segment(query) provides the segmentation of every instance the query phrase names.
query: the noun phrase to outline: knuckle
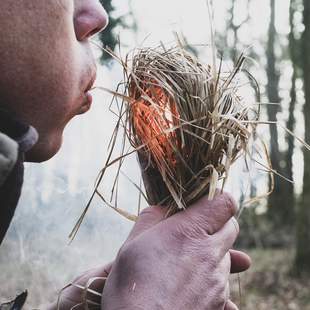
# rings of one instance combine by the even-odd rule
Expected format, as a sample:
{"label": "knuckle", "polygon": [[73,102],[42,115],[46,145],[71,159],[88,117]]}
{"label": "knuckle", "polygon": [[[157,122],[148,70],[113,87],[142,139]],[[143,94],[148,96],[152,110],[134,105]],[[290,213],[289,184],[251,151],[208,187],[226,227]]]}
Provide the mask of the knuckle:
{"label": "knuckle", "polygon": [[194,220],[193,222],[189,217],[187,221],[177,223],[176,226],[175,233],[178,238],[178,239],[190,241],[192,243],[200,242],[202,240],[209,237],[208,233],[207,232],[204,228],[205,225],[203,217],[199,217]]}
{"label": "knuckle", "polygon": [[225,192],[221,195],[222,202],[223,200],[223,206],[224,204],[225,208],[230,215],[233,216],[237,213],[238,209],[237,204],[234,198],[229,194]]}
{"label": "knuckle", "polygon": [[216,219],[215,212],[216,212],[216,208],[213,209],[215,210],[211,210],[208,205],[211,202],[207,201],[203,201],[201,205],[202,208],[198,208],[190,210],[192,212],[189,212],[184,220],[187,229],[192,232],[196,233],[196,236],[199,237],[199,236],[203,238],[209,235],[211,235],[215,232],[217,223],[215,219]]}

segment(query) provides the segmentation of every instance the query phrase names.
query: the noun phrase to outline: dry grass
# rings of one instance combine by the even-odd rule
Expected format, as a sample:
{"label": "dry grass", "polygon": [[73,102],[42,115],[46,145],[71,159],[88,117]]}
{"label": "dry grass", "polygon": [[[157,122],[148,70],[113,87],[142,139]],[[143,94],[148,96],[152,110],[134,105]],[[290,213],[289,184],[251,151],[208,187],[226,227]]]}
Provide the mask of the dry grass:
{"label": "dry grass", "polygon": [[238,157],[248,153],[249,140],[255,129],[251,122],[258,119],[258,109],[238,95],[240,84],[238,75],[241,71],[245,58],[241,55],[232,71],[226,72],[222,71],[222,59],[212,65],[203,64],[193,55],[186,51],[185,46],[180,43],[177,47],[166,49],[163,45],[156,48],[141,49],[134,55],[131,68],[126,85],[128,102],[126,107],[125,122],[127,129],[127,135],[132,145],[138,152],[147,195],[149,204],[163,204],[168,206],[171,213],[184,209],[206,194],[212,199],[219,180],[228,176],[230,167]]}
{"label": "dry grass", "polygon": [[[107,90],[114,95],[111,107],[118,120],[111,138],[108,159],[98,178],[94,193],[71,235],[74,236],[93,198],[97,194],[109,206],[128,218],[135,221],[135,216],[130,215],[118,207],[117,201],[121,168],[126,157],[134,153],[138,154],[146,194],[140,185],[134,184],[150,205],[159,204],[167,206],[168,213],[172,214],[187,207],[206,194],[212,199],[218,186],[224,187],[231,165],[240,157],[251,158],[251,140],[254,136],[259,116],[259,87],[254,87],[257,94],[257,100],[244,98],[239,94],[239,88],[257,86],[255,79],[244,69],[245,56],[241,55],[231,70],[225,69],[222,57],[212,57],[211,63],[204,63],[187,51],[187,46],[177,38],[177,45],[169,48],[162,44],[158,47],[136,49],[123,60],[114,55],[124,68],[124,81],[120,83],[116,91]],[[117,164],[117,170],[109,199],[98,190],[108,168]],[[121,139],[120,155],[113,158],[117,143]],[[216,56],[215,48],[211,51]]]}

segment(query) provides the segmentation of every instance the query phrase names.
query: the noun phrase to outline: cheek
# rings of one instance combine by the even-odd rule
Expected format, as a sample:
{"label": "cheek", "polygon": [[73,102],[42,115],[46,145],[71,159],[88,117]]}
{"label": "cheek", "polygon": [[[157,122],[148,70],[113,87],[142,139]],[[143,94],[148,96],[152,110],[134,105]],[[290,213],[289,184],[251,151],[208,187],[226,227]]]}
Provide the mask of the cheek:
{"label": "cheek", "polygon": [[[1,27],[0,32],[0,66],[1,70],[0,81],[0,98],[7,108],[12,110],[21,120],[36,127],[40,135],[40,149],[51,154],[59,147],[63,130],[68,121],[73,117],[77,108],[79,97],[81,96],[80,83],[83,65],[82,48],[76,39],[73,22],[73,1],[63,0],[52,1],[42,0],[34,0],[30,1],[17,1],[18,5],[26,7],[8,7],[0,12]],[[22,13],[17,16],[13,13],[17,10]]]}
{"label": "cheek", "polygon": [[0,64],[3,74],[0,78],[0,89],[2,97],[12,106],[14,106],[17,113],[23,119],[31,123],[38,122],[37,118],[43,117],[44,108],[51,118],[56,120],[68,112],[73,104],[78,91],[79,73],[78,45],[76,41],[73,23],[73,8],[69,6],[65,8],[59,7],[72,1],[52,1],[56,4],[47,9],[47,1],[40,0],[45,6],[35,8],[40,18],[40,22],[35,23],[35,17],[31,15],[31,10],[25,10],[21,25],[17,20],[18,27],[15,27],[16,31],[10,34],[11,38],[0,39],[1,46],[5,47],[5,51],[0,48]]}
{"label": "cheek", "polygon": [[86,73],[84,72],[86,65],[82,62],[86,59],[85,51],[79,43],[73,40],[67,46],[65,52],[61,44],[56,48],[54,53],[50,54],[46,60],[42,62],[38,69],[38,74],[35,76],[40,76],[40,72],[46,71],[38,81],[34,91],[36,97],[32,100],[35,109],[31,109],[37,113],[31,113],[29,116],[34,127],[38,129],[40,136],[40,140],[49,141],[49,148],[57,151],[61,143],[63,131],[68,122],[75,116],[80,109],[84,95],[83,93],[82,76]]}
{"label": "cheek", "polygon": [[22,87],[20,94],[24,94],[27,103],[24,107],[25,111],[22,111],[27,119],[27,121],[39,129],[46,128],[46,130],[57,129],[57,127],[64,127],[69,119],[73,116],[79,96],[79,71],[77,63],[74,56],[74,50],[71,46],[67,48],[65,53],[55,47],[53,52],[44,59],[42,58],[35,63],[29,71],[28,80]]}
{"label": "cheek", "polygon": [[[43,78],[37,79],[33,88],[33,93],[28,95],[33,97],[31,101],[32,109],[28,107],[25,113],[28,119],[28,123],[32,124],[39,131],[40,139],[53,141],[54,147],[60,144],[62,133],[66,125],[75,115],[80,104],[79,77],[79,67],[74,57],[74,51],[67,50],[66,54],[59,55],[60,57],[55,57],[51,55],[47,62],[40,68],[38,74],[42,69],[46,72],[43,76]],[[29,115],[28,111],[32,111]]]}

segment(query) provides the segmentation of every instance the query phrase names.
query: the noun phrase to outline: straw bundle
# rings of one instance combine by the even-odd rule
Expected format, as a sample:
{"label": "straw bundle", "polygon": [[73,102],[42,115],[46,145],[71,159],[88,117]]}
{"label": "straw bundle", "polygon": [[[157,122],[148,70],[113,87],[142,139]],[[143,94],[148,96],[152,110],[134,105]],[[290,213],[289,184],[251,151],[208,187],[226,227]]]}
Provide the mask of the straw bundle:
{"label": "straw bundle", "polygon": [[245,58],[241,55],[232,71],[226,73],[222,71],[222,60],[219,60],[218,68],[203,64],[186,50],[184,46],[180,45],[167,49],[163,46],[156,48],[141,49],[134,55],[130,72],[124,67],[127,78],[126,85],[126,110],[124,114],[124,123],[127,129],[127,135],[131,144],[138,152],[144,183],[149,204],[160,204],[168,206],[171,213],[184,209],[207,193],[210,199],[213,197],[219,180],[228,176],[230,167],[243,152],[247,152],[248,142],[255,128],[251,121],[257,120],[258,112],[238,95],[239,83],[238,75],[242,70],[242,66]]}
{"label": "straw bundle", "polygon": [[[255,79],[243,68],[245,57],[241,55],[232,69],[224,71],[222,58],[216,59],[215,47],[213,50],[212,64],[205,64],[187,50],[187,46],[181,43],[178,37],[178,45],[167,49],[163,44],[154,48],[142,48],[135,51],[131,59],[129,53],[124,61],[110,51],[113,57],[122,65],[124,72],[124,81],[120,84],[115,92],[98,86],[114,95],[111,105],[118,108],[116,112],[117,123],[109,145],[109,154],[105,165],[98,177],[94,191],[86,207],[69,236],[73,240],[88,210],[95,195],[99,196],[107,205],[134,222],[137,217],[118,207],[118,187],[121,168],[126,157],[136,152],[139,159],[146,195],[138,184],[134,184],[150,205],[163,205],[167,207],[167,216],[184,209],[206,194],[212,199],[220,182],[223,189],[231,166],[239,157],[249,155],[250,140],[253,136],[259,118],[259,104],[253,104],[253,99],[249,102],[240,96],[240,73],[246,73],[247,83],[257,86]],[[108,168],[118,163],[118,167],[109,200],[98,190]],[[113,158],[117,139],[123,127],[121,154],[117,158]],[[126,145],[128,141],[133,149],[128,151]]]}

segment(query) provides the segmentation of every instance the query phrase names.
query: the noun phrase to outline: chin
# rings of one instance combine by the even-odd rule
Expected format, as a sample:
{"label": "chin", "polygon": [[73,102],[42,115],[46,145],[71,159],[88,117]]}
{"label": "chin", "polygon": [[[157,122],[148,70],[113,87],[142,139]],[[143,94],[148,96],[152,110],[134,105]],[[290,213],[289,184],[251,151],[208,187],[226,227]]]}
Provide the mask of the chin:
{"label": "chin", "polygon": [[37,143],[30,151],[26,153],[25,157],[25,161],[30,162],[34,162],[38,163],[46,161],[50,159],[57,154],[62,144],[62,135],[61,137],[52,139],[45,138],[44,140],[49,142],[47,143],[45,142],[40,139]]}

